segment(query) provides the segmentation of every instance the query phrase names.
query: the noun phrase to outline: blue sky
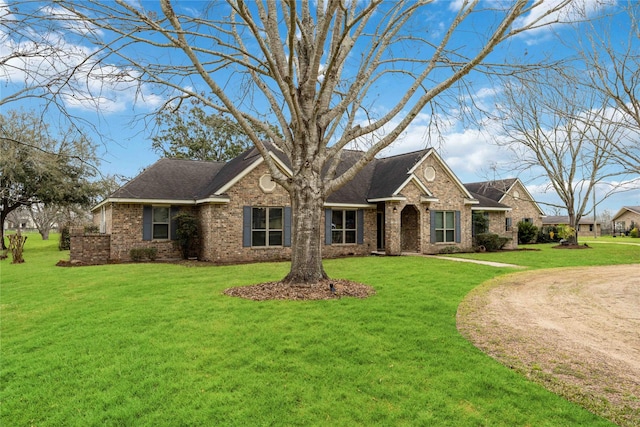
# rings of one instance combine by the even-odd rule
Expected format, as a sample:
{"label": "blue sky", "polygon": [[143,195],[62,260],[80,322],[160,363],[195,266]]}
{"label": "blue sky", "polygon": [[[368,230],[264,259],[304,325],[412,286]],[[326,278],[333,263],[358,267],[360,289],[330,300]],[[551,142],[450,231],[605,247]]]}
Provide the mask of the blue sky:
{"label": "blue sky", "polygon": [[[152,120],[149,114],[161,105],[166,95],[150,86],[139,86],[130,81],[110,81],[108,85],[89,79],[84,83],[93,89],[91,102],[69,96],[62,99],[69,112],[95,125],[95,142],[99,144],[99,154],[102,159],[101,171],[105,174],[133,177],[160,157],[151,149],[151,134]],[[425,110],[398,140],[383,151],[385,156],[422,149],[430,145],[434,146],[463,183],[511,177],[515,175],[508,167],[514,160],[492,143],[496,137],[496,130],[489,125],[484,127],[471,126],[456,119],[456,112],[452,106],[451,115],[444,112],[440,138],[428,139],[430,114]],[[548,54],[561,57],[571,54],[561,41],[575,41],[576,33],[568,26],[555,25],[536,30],[514,38],[495,52],[491,58],[517,57],[523,55],[533,57]],[[429,33],[435,40],[446,27],[445,23],[459,7],[459,1],[438,1],[431,9],[432,14],[424,17],[424,25],[429,28]],[[471,95],[475,103],[490,109],[495,93],[500,90],[478,74],[471,74],[468,81],[473,90]],[[64,35],[59,34],[55,37],[62,37],[71,61],[94,51],[94,47],[84,43],[81,35],[86,29],[76,28]],[[5,97],[23,87],[28,78],[15,69],[0,67],[0,96]],[[597,208],[598,212],[608,209],[614,214],[622,205],[640,205],[640,190],[636,182],[633,190],[620,193],[610,198]],[[538,201],[557,201],[553,193],[546,190],[547,184],[535,171],[519,176]],[[1,106],[2,110],[22,108],[40,112],[44,109],[43,103],[30,99]],[[176,2],[177,11],[195,15],[203,2]],[[397,95],[391,87],[380,89],[378,109],[385,110],[385,101]],[[47,110],[45,117],[52,124],[59,123],[61,119],[56,109]],[[597,0],[579,0],[595,14],[595,5],[602,3]],[[11,18],[6,13],[6,0],[0,0],[0,20]],[[610,35],[624,37],[628,33],[625,25],[611,27],[620,33]],[[45,38],[47,29],[34,27],[34,32]],[[0,43],[0,58],[7,54],[7,45]],[[11,35],[0,33],[0,41],[12,40]],[[501,0],[487,0],[482,5],[488,7]],[[470,31],[466,43],[474,43],[474,33]],[[52,4],[48,12],[52,14],[61,14]],[[554,209],[542,206],[548,214],[554,214]],[[529,14],[522,20],[533,19]],[[54,69],[56,64],[47,64]],[[152,4],[145,2],[147,8]],[[604,187],[597,191],[606,191]],[[100,86],[99,94],[95,91]]]}

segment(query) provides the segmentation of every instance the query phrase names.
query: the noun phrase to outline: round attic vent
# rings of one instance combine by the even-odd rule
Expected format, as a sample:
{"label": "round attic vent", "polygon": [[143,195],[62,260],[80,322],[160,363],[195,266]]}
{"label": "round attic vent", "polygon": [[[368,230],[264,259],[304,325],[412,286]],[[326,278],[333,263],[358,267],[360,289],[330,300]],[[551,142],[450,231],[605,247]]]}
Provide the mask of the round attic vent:
{"label": "round attic vent", "polygon": [[259,181],[259,185],[263,192],[268,193],[269,193],[273,192],[276,186],[276,183],[271,179],[271,175],[269,174],[265,174],[260,177]]}

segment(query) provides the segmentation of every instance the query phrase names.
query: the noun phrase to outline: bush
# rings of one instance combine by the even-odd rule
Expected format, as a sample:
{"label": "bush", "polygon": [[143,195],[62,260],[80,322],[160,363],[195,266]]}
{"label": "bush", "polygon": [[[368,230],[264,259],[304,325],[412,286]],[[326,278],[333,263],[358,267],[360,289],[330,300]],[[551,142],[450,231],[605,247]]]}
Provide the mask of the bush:
{"label": "bush", "polygon": [[636,227],[632,229],[629,234],[631,238],[639,238],[640,236],[640,230]]}
{"label": "bush", "polygon": [[451,254],[460,252],[460,250],[458,247],[454,246],[447,246],[439,250],[439,253],[442,254]]}
{"label": "bush", "polygon": [[559,242],[560,238],[558,230],[556,226],[545,226],[541,227],[538,233],[536,241],[538,243],[548,243]]}
{"label": "bush", "polygon": [[129,252],[130,258],[135,262],[139,262],[146,258],[151,261],[155,261],[157,257],[157,248],[153,247],[146,248],[132,248]]}
{"label": "bush", "polygon": [[517,224],[518,228],[518,242],[522,244],[535,243],[535,240],[538,234],[538,228],[530,222],[520,222]]}
{"label": "bush", "polygon": [[66,224],[61,228],[60,233],[60,238],[59,242],[58,247],[60,251],[65,250],[70,250],[70,228],[69,224]]}
{"label": "bush", "polygon": [[562,225],[558,227],[558,236],[563,240],[570,243],[575,243],[576,239],[576,229],[567,225]]}
{"label": "bush", "polygon": [[198,221],[196,217],[189,213],[182,212],[173,217],[176,224],[176,241],[175,243],[179,248],[184,259],[197,255],[198,237],[199,232]]}
{"label": "bush", "polygon": [[100,232],[100,227],[94,224],[88,224],[90,225],[85,225],[84,229],[84,233],[87,234],[99,234]]}
{"label": "bush", "polygon": [[482,233],[476,235],[474,239],[474,248],[482,248],[489,252],[498,251],[502,249],[511,238],[503,237],[493,233]]}

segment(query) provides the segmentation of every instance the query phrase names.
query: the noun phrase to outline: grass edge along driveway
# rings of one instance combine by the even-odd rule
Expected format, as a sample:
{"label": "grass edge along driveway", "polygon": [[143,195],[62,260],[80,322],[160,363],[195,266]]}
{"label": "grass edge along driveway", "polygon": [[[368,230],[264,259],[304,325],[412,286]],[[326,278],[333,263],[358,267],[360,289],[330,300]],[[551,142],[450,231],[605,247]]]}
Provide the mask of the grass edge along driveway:
{"label": "grass edge along driveway", "polygon": [[[612,424],[530,382],[486,356],[461,337],[456,328],[456,308],[464,296],[482,282],[513,270],[415,257],[377,257],[330,260],[325,263],[328,274],[374,285],[378,294],[365,300],[348,299],[324,301],[247,301],[222,295],[224,288],[280,279],[288,270],[285,262],[235,266],[186,267],[168,264],[128,264],[75,268],[53,267],[56,261],[69,255],[56,251],[56,241],[42,242],[32,236],[25,252],[25,265],[11,265],[6,259],[0,266],[0,400],[0,425],[15,425],[382,425],[521,426],[604,425]],[[554,258],[542,252],[537,255]]]}

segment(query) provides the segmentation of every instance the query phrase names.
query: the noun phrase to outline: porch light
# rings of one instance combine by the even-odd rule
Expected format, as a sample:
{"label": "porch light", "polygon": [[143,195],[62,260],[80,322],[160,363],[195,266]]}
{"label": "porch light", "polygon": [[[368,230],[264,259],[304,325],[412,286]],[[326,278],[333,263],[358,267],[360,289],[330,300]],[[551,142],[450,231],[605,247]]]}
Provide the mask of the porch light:
{"label": "porch light", "polygon": [[394,206],[393,208],[393,212],[396,213],[397,211],[397,207]]}

